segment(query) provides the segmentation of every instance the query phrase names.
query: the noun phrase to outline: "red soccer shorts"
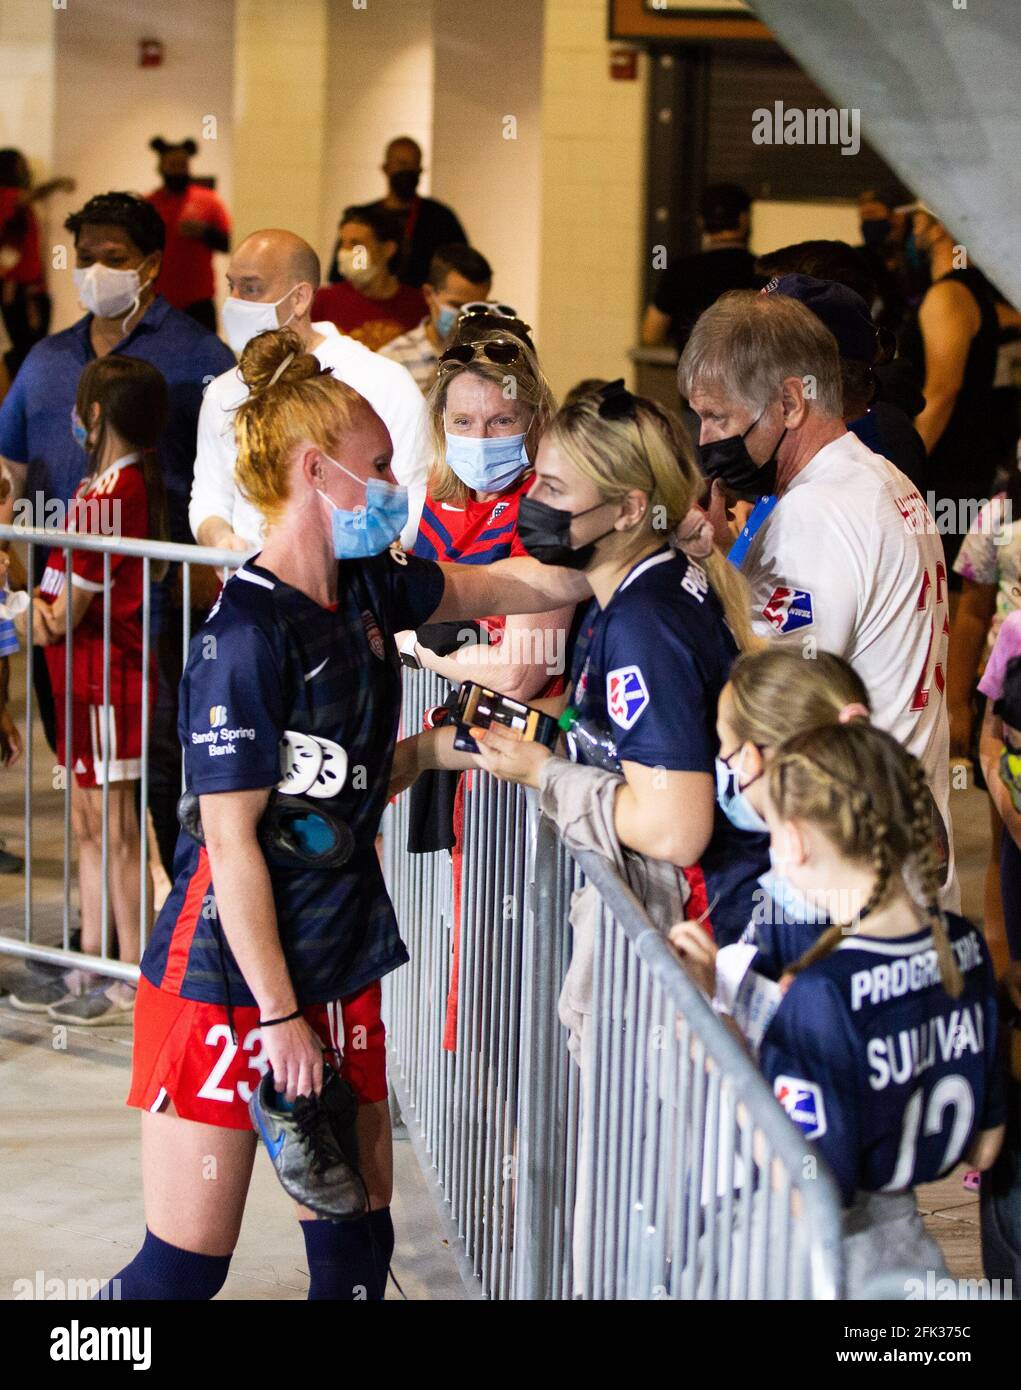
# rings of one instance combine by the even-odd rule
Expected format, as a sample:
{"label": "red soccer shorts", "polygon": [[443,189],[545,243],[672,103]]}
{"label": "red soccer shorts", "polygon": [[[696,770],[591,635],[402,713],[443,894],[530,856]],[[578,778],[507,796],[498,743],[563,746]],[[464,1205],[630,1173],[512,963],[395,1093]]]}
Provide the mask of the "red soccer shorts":
{"label": "red soccer shorts", "polygon": [[[232,1037],[224,1005],[193,1001],[154,987],[144,976],[140,978],[134,1016],[134,1048],[129,1105],[158,1113],[169,1100],[180,1117],[225,1128],[252,1129],[247,1103],[268,1066],[257,1007],[239,1006],[233,1009],[237,1043]],[[340,1071],[363,1105],[387,1099],[385,1032],[381,1017],[381,987],[378,981],[335,1003],[306,1006],[304,1016],[326,1047],[337,1049],[327,1060],[335,1062],[337,1052],[342,1056]]]}

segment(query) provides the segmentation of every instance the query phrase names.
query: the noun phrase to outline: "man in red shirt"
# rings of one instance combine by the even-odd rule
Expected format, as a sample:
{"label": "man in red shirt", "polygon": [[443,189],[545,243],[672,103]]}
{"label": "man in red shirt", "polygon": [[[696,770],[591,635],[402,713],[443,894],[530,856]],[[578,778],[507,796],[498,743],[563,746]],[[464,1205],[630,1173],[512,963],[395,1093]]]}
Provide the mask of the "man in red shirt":
{"label": "man in red shirt", "polygon": [[225,204],[212,189],[192,180],[189,169],[190,160],[197,152],[197,144],[190,138],[174,145],[157,136],[149,144],[159,157],[158,168],[164,185],[146,198],[158,211],[166,227],[166,242],[158,288],[172,306],[188,314],[212,332],[217,331],[214,291],[213,252],[228,252],[230,247],[230,219]]}
{"label": "man in red shirt", "polygon": [[312,319],[332,321],[342,333],[350,335],[373,350],[377,350],[419,324],[427,311],[424,297],[420,289],[401,284],[394,271],[400,244],[401,228],[393,214],[377,207],[349,207],[341,216],[337,269],[344,278],[340,283],[328,285],[318,291],[312,304]]}

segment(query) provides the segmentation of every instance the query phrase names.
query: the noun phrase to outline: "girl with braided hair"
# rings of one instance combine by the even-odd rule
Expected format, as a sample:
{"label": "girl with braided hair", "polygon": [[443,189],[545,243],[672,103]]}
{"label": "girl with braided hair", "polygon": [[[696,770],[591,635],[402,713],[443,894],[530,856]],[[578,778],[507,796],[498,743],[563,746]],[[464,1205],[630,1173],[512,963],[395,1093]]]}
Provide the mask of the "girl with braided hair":
{"label": "girl with braided hair", "polygon": [[861,720],[799,732],[778,748],[767,765],[765,810],[774,876],[786,885],[785,913],[816,922],[816,939],[786,970],[758,1046],[759,1063],[779,1102],[829,1164],[845,1205],[845,1258],[849,1296],[854,1297],[868,1279],[895,1270],[943,1269],[939,1250],[922,1229],[912,1188],[943,1176],[962,1158],[981,1171],[991,1166],[1002,1143],[1004,1111],[996,1071],[996,1012],[993,975],[983,936],[970,922],[939,908],[939,879],[925,779],[921,766],[890,735]]}

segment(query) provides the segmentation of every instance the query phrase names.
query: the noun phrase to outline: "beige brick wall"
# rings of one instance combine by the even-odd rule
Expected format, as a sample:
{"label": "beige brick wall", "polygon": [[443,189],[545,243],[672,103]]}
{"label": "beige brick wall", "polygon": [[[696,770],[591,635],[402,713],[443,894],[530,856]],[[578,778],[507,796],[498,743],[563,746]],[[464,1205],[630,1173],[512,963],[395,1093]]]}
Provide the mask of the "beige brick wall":
{"label": "beige brick wall", "polygon": [[543,87],[542,209],[540,255],[540,307],[537,326],[545,366],[559,396],[584,375],[630,376],[626,350],[636,342],[641,314],[642,233],[645,160],[644,110],[647,78],[645,57],[640,57],[637,81],[610,80],[605,0],[546,0]]}
{"label": "beige brick wall", "polygon": [[235,127],[234,218],[238,239],[261,227],[284,226],[318,245],[322,223],[322,192],[327,100],[328,48],[328,0],[237,0],[235,14],[234,118]]}

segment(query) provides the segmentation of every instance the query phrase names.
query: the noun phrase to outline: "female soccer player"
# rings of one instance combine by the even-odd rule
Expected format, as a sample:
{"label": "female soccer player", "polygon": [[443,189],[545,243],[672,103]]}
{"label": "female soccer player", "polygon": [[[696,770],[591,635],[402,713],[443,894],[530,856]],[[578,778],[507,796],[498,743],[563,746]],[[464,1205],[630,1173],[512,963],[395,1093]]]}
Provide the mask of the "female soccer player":
{"label": "female soccer player", "polygon": [[[896,1269],[944,1271],[940,1250],[924,1232],[912,1188],[943,1176],[962,1158],[981,1171],[992,1165],[1002,1141],[1004,1110],[997,1073],[995,984],[982,934],[965,919],[939,910],[939,870],[933,844],[930,802],[922,768],[889,734],[858,721],[805,731],[780,746],[768,762],[766,811],[774,872],[786,885],[785,902],[802,923],[825,921],[811,947],[787,966],[778,1001],[758,1044],[759,1063],[779,1102],[823,1156],[836,1178],[844,1202],[847,1297],[860,1296],[867,1279]],[[693,974],[710,993],[716,983],[712,961],[694,965],[697,947],[689,925]],[[768,922],[760,929],[764,957],[771,955]],[[751,951],[747,968],[758,967],[758,955]],[[833,904],[848,904],[839,916]]]}
{"label": "female soccer player", "polygon": [[191,647],[179,701],[188,790],[198,797],[203,845],[184,833],[176,851],[177,877],[141,963],[130,1104],[142,1109],[143,1176],[147,1231],[141,1251],[118,1276],[123,1299],[208,1299],[222,1287],[240,1228],[256,1145],[247,1103],[269,1069],[284,1107],[323,1089],[324,1047],[342,1055],[341,1073],[358,1097],[357,1133],[369,1214],[343,1223],[317,1219],[299,1206],[314,1299],[381,1299],[394,1242],[390,1212],[392,1164],[379,981],[407,959],[374,850],[399,719],[400,670],[392,634],[430,619],[471,618],[502,609],[544,611],[585,596],[585,583],[523,557],[487,567],[441,566],[403,554],[394,544],[407,518],[407,493],[392,482],[390,435],[366,401],[319,366],[291,330],[253,338],[240,362],[250,395],[237,411],[238,482],[271,523],[263,550],[232,577]]}

